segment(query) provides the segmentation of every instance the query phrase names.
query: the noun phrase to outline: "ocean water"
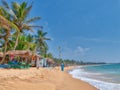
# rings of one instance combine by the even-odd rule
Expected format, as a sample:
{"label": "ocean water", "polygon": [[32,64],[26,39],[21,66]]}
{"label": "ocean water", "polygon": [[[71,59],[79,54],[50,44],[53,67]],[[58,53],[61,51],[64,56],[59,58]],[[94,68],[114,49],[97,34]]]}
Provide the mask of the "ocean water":
{"label": "ocean water", "polygon": [[120,90],[120,64],[104,64],[106,65],[102,65],[88,66],[81,66],[69,72],[73,77],[84,81],[87,82],[100,90]]}

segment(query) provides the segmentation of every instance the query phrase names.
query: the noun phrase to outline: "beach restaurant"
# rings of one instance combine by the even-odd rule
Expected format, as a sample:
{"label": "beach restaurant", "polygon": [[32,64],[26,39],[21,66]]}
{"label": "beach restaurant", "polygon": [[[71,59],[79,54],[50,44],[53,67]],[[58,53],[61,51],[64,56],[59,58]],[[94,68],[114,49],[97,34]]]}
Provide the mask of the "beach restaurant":
{"label": "beach restaurant", "polygon": [[37,59],[41,59],[43,57],[35,53],[30,51],[31,50],[11,50],[13,51],[9,51],[5,54],[10,56],[10,60],[11,60],[15,57],[20,57],[22,60],[23,62],[23,60],[28,63],[31,63],[32,61],[36,62]]}
{"label": "beach restaurant", "polygon": [[[49,67],[54,65],[54,60],[53,60],[49,58],[43,58],[42,56],[30,51],[31,50],[13,50],[6,52],[6,57],[7,57],[5,61],[7,62],[5,63],[16,61],[16,62],[20,62],[30,64],[30,66],[36,66],[36,60],[40,59],[38,60],[40,60],[39,65],[41,67]],[[3,54],[4,53],[0,52],[0,60],[2,60]]]}
{"label": "beach restaurant", "polygon": [[[9,66],[13,66],[17,67],[21,65],[25,65],[24,66],[26,65],[31,66],[31,63],[33,59],[31,58],[34,57],[35,57],[34,63],[36,59],[37,61],[37,57],[39,59],[42,57],[40,55],[34,54],[36,53],[29,51],[31,50],[12,50],[7,52],[6,53],[5,63],[11,65]],[[3,52],[0,52],[0,60],[2,60],[3,56]]]}

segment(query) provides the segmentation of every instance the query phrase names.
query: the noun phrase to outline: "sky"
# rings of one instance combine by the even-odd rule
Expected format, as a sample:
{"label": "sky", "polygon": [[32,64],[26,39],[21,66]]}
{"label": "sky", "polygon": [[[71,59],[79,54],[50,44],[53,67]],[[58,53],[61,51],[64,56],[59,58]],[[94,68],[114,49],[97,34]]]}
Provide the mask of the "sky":
{"label": "sky", "polygon": [[[48,37],[49,37],[53,40],[48,41],[49,48],[49,52],[52,52],[55,57],[59,57],[59,54],[58,47],[61,47],[61,57],[64,59],[72,59],[87,62],[112,62],[117,63],[115,62],[120,62],[120,0],[14,0],[15,1],[27,1],[30,3],[33,1],[33,8],[31,11],[30,16],[41,16],[42,19],[38,22],[35,23],[44,26],[44,31],[48,32],[47,38]],[[12,0],[11,0],[9,1],[14,1]]]}

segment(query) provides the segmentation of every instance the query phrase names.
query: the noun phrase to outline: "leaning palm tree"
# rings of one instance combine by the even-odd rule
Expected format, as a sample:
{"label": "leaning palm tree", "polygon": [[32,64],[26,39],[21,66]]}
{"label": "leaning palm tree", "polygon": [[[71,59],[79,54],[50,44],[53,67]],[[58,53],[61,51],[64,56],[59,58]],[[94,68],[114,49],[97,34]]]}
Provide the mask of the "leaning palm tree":
{"label": "leaning palm tree", "polygon": [[13,29],[14,30],[18,32],[16,33],[19,33],[19,29],[18,28],[15,24],[10,21],[10,15],[9,14],[4,8],[0,6],[0,38],[4,40],[4,53],[3,58],[1,62],[2,64],[4,61],[6,52],[9,39],[9,38],[11,35],[11,30]]}
{"label": "leaning palm tree", "polygon": [[37,35],[34,37],[36,37],[37,51],[42,55],[45,57],[46,57],[47,49],[48,51],[48,46],[46,42],[47,40],[51,40],[51,39],[46,37],[47,33],[48,32],[43,32],[42,30],[38,30]]}
{"label": "leaning palm tree", "polygon": [[5,58],[6,51],[7,49],[8,39],[10,36],[10,29],[4,29],[4,26],[2,29],[2,25],[0,30],[2,33],[0,36],[0,38],[4,40],[4,49],[3,47],[4,51],[3,58],[1,62],[2,64]]}
{"label": "leaning palm tree", "polygon": [[[5,57],[7,48],[8,40],[11,34],[10,33],[12,28],[13,28],[18,31],[19,34],[19,29],[15,26],[17,25],[15,25],[4,17],[4,13],[2,12],[0,12],[0,32],[3,32],[1,33],[0,34],[0,38],[4,39],[4,51],[3,58],[1,62],[2,64],[4,61]],[[0,11],[1,11],[1,10],[0,9]]]}
{"label": "leaning palm tree", "polygon": [[32,4],[28,6],[27,2],[24,2],[20,4],[16,2],[12,2],[12,6],[10,9],[10,7],[5,0],[2,0],[2,3],[11,16],[11,21],[19,28],[20,32],[20,33],[14,32],[16,33],[14,33],[16,36],[16,41],[14,46],[14,50],[15,50],[18,44],[18,40],[21,32],[22,33],[26,30],[34,31],[33,30],[33,28],[37,27],[40,28],[41,26],[30,25],[31,23],[35,21],[40,19],[40,17],[36,17],[28,19],[28,16],[32,7]]}

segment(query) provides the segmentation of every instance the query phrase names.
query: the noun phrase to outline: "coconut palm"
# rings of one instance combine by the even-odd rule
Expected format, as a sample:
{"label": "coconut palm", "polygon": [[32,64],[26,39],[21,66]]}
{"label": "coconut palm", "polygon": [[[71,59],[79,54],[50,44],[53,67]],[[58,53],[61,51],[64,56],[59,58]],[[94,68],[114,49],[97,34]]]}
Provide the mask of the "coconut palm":
{"label": "coconut palm", "polygon": [[0,30],[1,34],[0,32],[0,38],[3,39],[4,39],[4,51],[3,58],[1,62],[2,64],[4,61],[7,48],[8,40],[11,34],[12,27],[13,29],[14,27],[15,31],[16,29],[19,34],[19,30],[16,25],[11,22],[7,19],[9,19],[9,16],[7,12],[1,7],[0,8]]}
{"label": "coconut palm", "polygon": [[27,35],[22,34],[20,35],[18,40],[19,40],[18,44],[20,44],[15,48],[18,50],[29,50],[34,51],[36,49],[36,45],[33,41],[34,37],[33,39],[33,36],[29,35],[31,34]]}
{"label": "coconut palm", "polygon": [[40,29],[40,26],[30,25],[31,23],[35,21],[40,19],[40,17],[36,17],[28,19],[28,16],[32,7],[32,4],[28,6],[27,2],[23,2],[20,4],[16,2],[12,2],[12,6],[11,9],[5,0],[2,0],[2,3],[6,9],[9,13],[11,17],[11,21],[19,28],[20,32],[20,33],[19,33],[15,32],[14,35],[16,35],[16,41],[14,46],[14,50],[15,50],[18,44],[18,41],[20,34],[21,32],[22,33],[26,30],[34,31],[32,29],[36,27],[39,27]]}
{"label": "coconut palm", "polygon": [[0,38],[5,40],[3,41],[5,42],[4,45],[4,55],[6,52],[8,40],[8,38],[10,35],[11,26],[10,25],[11,23],[3,16],[6,14],[7,14],[3,8],[1,6],[0,9],[0,30],[1,34],[0,32]]}
{"label": "coconut palm", "polygon": [[49,40],[51,39],[46,37],[47,33],[48,32],[43,32],[42,30],[38,30],[37,34],[38,35],[34,37],[36,37],[37,51],[42,55],[45,57],[46,57],[47,49],[48,51],[48,46],[46,42],[48,40]]}
{"label": "coconut palm", "polygon": [[38,46],[36,45],[34,36],[33,36],[29,34],[28,34],[26,38],[28,42],[28,46],[27,46],[29,50],[34,51],[32,52],[36,52],[36,48]]}
{"label": "coconut palm", "polygon": [[49,58],[53,59],[53,57],[52,52],[51,54],[50,52],[46,54],[46,57]]}

